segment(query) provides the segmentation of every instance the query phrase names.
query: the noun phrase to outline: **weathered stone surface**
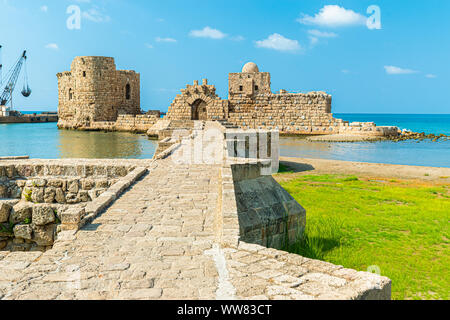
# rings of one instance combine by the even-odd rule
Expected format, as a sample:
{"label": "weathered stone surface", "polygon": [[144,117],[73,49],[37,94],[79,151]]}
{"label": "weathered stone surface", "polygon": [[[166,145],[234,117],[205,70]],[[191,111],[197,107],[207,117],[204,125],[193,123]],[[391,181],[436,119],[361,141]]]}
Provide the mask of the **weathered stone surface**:
{"label": "weathered stone surface", "polygon": [[43,203],[44,201],[44,188],[33,187],[32,189],[32,193],[31,198],[34,203]]}
{"label": "weathered stone surface", "polygon": [[79,184],[78,180],[75,180],[68,183],[68,192],[70,193],[77,194],[79,190]]}
{"label": "weathered stone surface", "polygon": [[56,192],[55,188],[51,187],[47,187],[46,189],[45,187],[44,198],[44,202],[47,203],[53,203],[55,199]]}
{"label": "weathered stone surface", "polygon": [[62,189],[61,188],[57,188],[55,192],[55,199],[58,203],[62,204],[66,203],[66,198],[64,193]]}
{"label": "weathered stone surface", "polygon": [[0,184],[0,198],[7,198],[8,196],[8,187],[2,184]]}
{"label": "weathered stone surface", "polygon": [[14,235],[16,238],[28,240],[32,240],[32,234],[33,230],[31,226],[32,225],[16,225],[14,228]]}
{"label": "weathered stone surface", "polygon": [[31,221],[32,216],[32,212],[33,204],[25,201],[21,201],[13,207],[13,208],[10,215],[9,221],[13,224],[21,223],[28,219],[30,219]]}
{"label": "weathered stone surface", "polygon": [[35,187],[45,187],[47,183],[48,182],[44,179],[33,179],[31,182],[32,186]]}
{"label": "weathered stone surface", "polygon": [[35,205],[34,207],[33,205],[32,216],[32,221],[34,225],[40,226],[44,226],[51,223],[55,222],[55,214],[53,210],[50,206],[44,205]]}
{"label": "weathered stone surface", "polygon": [[10,204],[0,201],[0,223],[3,223],[8,221],[12,207]]}
{"label": "weathered stone surface", "polygon": [[49,246],[53,244],[54,238],[54,234],[56,229],[56,225],[51,225],[39,226],[35,225],[34,227],[33,225],[33,235],[32,239],[37,245],[42,246]]}
{"label": "weathered stone surface", "polygon": [[10,197],[10,198],[15,199],[20,199],[21,197],[22,192],[22,188],[18,186],[13,186],[12,188],[11,186]]}
{"label": "weathered stone surface", "polygon": [[61,213],[61,222],[64,224],[77,224],[81,222],[81,218],[84,214],[85,211],[84,208],[71,208]]}

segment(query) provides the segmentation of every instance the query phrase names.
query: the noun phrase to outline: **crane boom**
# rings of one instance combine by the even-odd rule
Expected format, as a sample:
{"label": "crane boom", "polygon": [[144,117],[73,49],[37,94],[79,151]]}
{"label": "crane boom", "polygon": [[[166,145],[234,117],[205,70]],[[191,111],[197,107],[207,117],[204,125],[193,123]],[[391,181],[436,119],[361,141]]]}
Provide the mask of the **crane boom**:
{"label": "crane boom", "polygon": [[0,105],[6,105],[10,102],[22,67],[27,58],[25,50],[22,55],[17,62],[10,72],[10,77],[6,80],[6,84],[0,97]]}

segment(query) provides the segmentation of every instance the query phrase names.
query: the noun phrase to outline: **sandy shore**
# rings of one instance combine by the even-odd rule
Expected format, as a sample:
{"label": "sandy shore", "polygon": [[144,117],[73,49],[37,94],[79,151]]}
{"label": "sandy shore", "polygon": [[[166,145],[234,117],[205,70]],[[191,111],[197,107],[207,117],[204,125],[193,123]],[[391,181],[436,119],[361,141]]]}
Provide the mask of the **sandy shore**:
{"label": "sandy shore", "polygon": [[370,177],[406,179],[421,180],[441,184],[450,184],[450,168],[427,167],[369,163],[343,161],[335,160],[315,159],[297,158],[281,157],[279,161],[300,174],[316,173],[321,174],[347,174]]}

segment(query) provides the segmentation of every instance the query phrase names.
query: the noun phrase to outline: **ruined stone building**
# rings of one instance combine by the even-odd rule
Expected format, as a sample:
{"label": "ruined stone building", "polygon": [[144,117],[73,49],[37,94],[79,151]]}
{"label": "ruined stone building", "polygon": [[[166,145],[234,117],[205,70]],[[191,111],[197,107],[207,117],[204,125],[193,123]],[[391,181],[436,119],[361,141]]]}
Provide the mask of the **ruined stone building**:
{"label": "ruined stone building", "polygon": [[196,80],[192,85],[187,85],[174,99],[163,122],[158,111],[141,114],[140,105],[140,75],[134,71],[117,71],[113,58],[103,57],[76,57],[72,63],[71,71],[57,74],[59,91],[58,127],[85,130],[102,130],[144,132],[154,135],[171,121],[173,127],[177,121],[186,127],[186,121],[198,120],[227,122],[240,128],[251,129],[277,130],[282,134],[327,135],[332,134],[357,134],[367,136],[385,136],[398,133],[396,127],[378,127],[373,123],[350,123],[333,117],[331,110],[332,97],[324,92],[292,93],[282,90],[277,93],[271,92],[271,77],[269,72],[261,72],[256,64],[251,62],[246,64],[240,73],[229,73],[229,99],[222,99],[216,93],[216,88],[204,78],[201,84]]}
{"label": "ruined stone building", "polygon": [[140,74],[134,71],[116,70],[116,66],[113,58],[105,57],[77,57],[72,61],[71,70],[57,74],[58,80],[59,102],[58,110],[59,118],[58,126],[64,128],[76,128],[91,127],[94,122],[116,121],[119,114],[134,115],[140,114]]}
{"label": "ruined stone building", "polygon": [[347,133],[377,135],[387,135],[390,129],[386,127],[378,127],[373,123],[358,123],[350,124],[343,120],[334,118],[331,112],[332,97],[324,92],[292,93],[282,90],[278,93],[271,93],[271,77],[269,72],[260,72],[258,66],[251,62],[244,66],[241,73],[229,73],[229,91],[228,100],[224,100],[216,95],[216,89],[213,85],[209,85],[205,78],[201,84],[195,80],[193,85],[187,85],[174,100],[169,109],[165,120],[224,120],[245,129],[259,129],[278,130],[282,133],[289,134],[330,134]]}

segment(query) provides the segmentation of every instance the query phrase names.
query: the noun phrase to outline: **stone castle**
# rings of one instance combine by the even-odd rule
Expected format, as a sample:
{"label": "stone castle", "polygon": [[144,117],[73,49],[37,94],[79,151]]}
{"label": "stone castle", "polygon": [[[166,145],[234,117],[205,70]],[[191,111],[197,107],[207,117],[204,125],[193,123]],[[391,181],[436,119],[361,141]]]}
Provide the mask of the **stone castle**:
{"label": "stone castle", "polygon": [[90,127],[94,122],[111,121],[116,121],[121,114],[134,115],[140,114],[140,74],[133,71],[116,70],[116,66],[113,58],[105,57],[76,57],[72,63],[70,71],[57,74],[58,80],[59,104],[58,110],[59,116],[59,127],[68,128],[77,128]]}
{"label": "stone castle", "polygon": [[181,90],[169,107],[167,115],[162,121],[159,112],[152,112],[142,115],[140,109],[140,75],[132,71],[116,71],[113,58],[99,57],[76,57],[72,64],[71,72],[59,73],[59,127],[86,130],[107,130],[148,132],[152,135],[158,134],[158,130],[172,121],[184,123],[197,120],[226,122],[243,129],[277,130],[282,134],[305,135],[360,135],[378,137],[397,135],[397,127],[379,127],[372,123],[352,123],[334,118],[331,112],[332,97],[324,92],[292,93],[282,90],[277,93],[272,93],[270,72],[261,72],[255,63],[249,62],[243,68],[241,73],[229,73],[229,99],[222,99],[217,95],[215,86],[208,84],[207,79],[203,79],[201,84],[197,81]]}

